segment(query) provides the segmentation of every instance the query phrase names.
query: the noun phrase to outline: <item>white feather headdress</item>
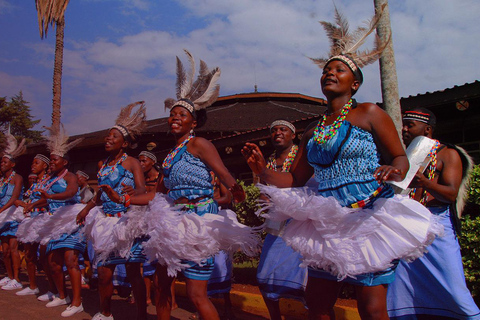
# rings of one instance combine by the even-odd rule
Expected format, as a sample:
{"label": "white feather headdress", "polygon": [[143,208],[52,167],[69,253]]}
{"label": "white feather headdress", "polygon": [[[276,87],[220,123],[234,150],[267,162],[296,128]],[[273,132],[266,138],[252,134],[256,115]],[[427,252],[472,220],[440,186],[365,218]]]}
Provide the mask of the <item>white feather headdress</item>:
{"label": "white feather headdress", "polygon": [[349,26],[348,22],[342,14],[341,15],[335,6],[335,24],[325,21],[320,21],[326,32],[331,44],[329,58],[309,58],[321,68],[333,60],[339,60],[343,62],[355,73],[361,68],[378,60],[381,54],[390,40],[390,38],[382,44],[378,35],[375,35],[374,49],[359,51],[360,47],[362,46],[369,35],[374,32],[385,7],[384,4],[371,20],[367,21],[365,26],[358,27],[353,33],[349,33]]}
{"label": "white feather headdress", "polygon": [[[146,109],[144,101],[139,101],[130,104],[126,107],[122,108],[115,122],[115,126],[111,127],[120,131],[124,137],[130,141],[134,140],[136,137],[142,133],[146,126]],[[132,113],[133,109],[137,106],[139,106],[138,110]]]}
{"label": "white feather headdress", "polygon": [[61,124],[57,126],[47,127],[43,127],[50,132],[49,136],[44,137],[46,141],[47,148],[50,152],[51,155],[56,155],[62,157],[64,157],[68,152],[70,150],[80,143],[84,138],[80,138],[70,142],[68,142],[69,138],[63,125]]}
{"label": "white feather headdress", "polygon": [[19,145],[16,139],[12,134],[8,133],[6,136],[6,140],[7,144],[4,153],[3,157],[7,157],[8,159],[13,160],[21,155],[26,151],[25,138],[22,138],[22,139]]}
{"label": "white feather headdress", "polygon": [[171,98],[165,99],[165,109],[171,109],[176,106],[181,106],[187,109],[190,113],[194,114],[194,111],[207,108],[215,102],[219,95],[220,86],[217,82],[221,73],[220,68],[217,67],[209,71],[207,64],[204,61],[200,60],[200,67],[199,74],[196,80],[194,82],[195,72],[195,60],[189,51],[184,50],[188,58],[190,65],[190,69],[188,73],[186,72],[180,59],[176,56],[177,65],[176,100]]}

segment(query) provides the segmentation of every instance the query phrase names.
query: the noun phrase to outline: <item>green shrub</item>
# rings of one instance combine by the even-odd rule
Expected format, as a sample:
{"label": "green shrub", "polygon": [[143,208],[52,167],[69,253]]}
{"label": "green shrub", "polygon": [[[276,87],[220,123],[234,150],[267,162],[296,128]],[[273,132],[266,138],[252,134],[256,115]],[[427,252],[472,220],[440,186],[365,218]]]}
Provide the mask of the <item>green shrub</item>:
{"label": "green shrub", "polygon": [[468,192],[468,197],[469,195],[468,201],[477,205],[480,205],[480,165],[476,165],[473,169],[471,174],[471,178],[470,185]]}
{"label": "green shrub", "polygon": [[464,270],[466,281],[472,295],[478,303],[480,300],[480,261],[479,257],[480,251],[480,217],[472,218],[469,216],[465,216],[462,222],[462,234],[459,239],[461,245]]}
{"label": "green shrub", "polygon": [[245,185],[244,181],[237,181],[239,185],[241,185],[245,191],[246,195],[246,200],[243,202],[234,204],[234,211],[236,212],[239,222],[248,226],[253,227],[259,226],[263,224],[264,220],[256,215],[256,211],[260,208],[257,201],[260,195],[259,189],[253,184]]}

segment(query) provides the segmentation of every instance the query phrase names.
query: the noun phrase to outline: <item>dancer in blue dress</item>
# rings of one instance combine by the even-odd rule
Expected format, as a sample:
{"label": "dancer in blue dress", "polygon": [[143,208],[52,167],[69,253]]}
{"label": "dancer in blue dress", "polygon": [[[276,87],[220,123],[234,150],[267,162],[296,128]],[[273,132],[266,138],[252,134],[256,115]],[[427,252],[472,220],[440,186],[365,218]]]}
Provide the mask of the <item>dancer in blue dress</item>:
{"label": "dancer in blue dress", "polygon": [[[454,226],[460,217],[467,191],[465,187],[472,167],[472,161],[463,149],[456,146],[442,144],[437,139],[430,153],[430,161],[424,173],[418,172],[411,184],[412,190],[409,196],[418,201],[439,218],[445,229],[445,233],[443,237],[435,239],[424,256],[412,262],[400,261],[395,279],[388,289],[387,302],[390,319],[406,320],[423,319],[451,319],[474,320],[480,319],[480,311],[466,285],[460,248]],[[408,111],[404,113],[402,136],[407,147],[417,135],[432,138],[436,122],[435,116],[431,111],[422,108]]]}
{"label": "dancer in blue dress", "polygon": [[[127,155],[126,150],[145,127],[146,121],[144,101],[133,103],[122,109],[114,127],[110,129],[105,139],[105,150],[110,154],[107,159],[99,163],[98,183],[101,188],[107,188],[117,196],[122,198],[121,203],[113,202],[106,192],[99,192],[77,216],[77,223],[81,224],[86,221],[85,233],[92,241],[95,252],[95,263],[97,267],[101,311],[94,315],[93,320],[113,319],[111,308],[111,299],[113,292],[113,284],[112,279],[114,271],[117,265],[125,265],[127,275],[132,286],[137,308],[137,320],[143,320],[147,318],[145,284],[141,275],[141,266],[146,260],[142,245],[145,238],[137,238],[130,245],[129,252],[124,254],[119,253],[115,247],[116,243],[110,238],[116,228],[121,227],[124,220],[119,219],[126,214],[130,203],[130,196],[145,193],[145,182],[142,170],[138,160]],[[135,112],[131,111],[138,106]]]}
{"label": "dancer in blue dress", "polygon": [[[266,186],[259,188],[270,197],[268,216],[277,221],[293,218],[286,227],[283,236],[286,243],[301,254],[304,266],[309,266],[306,296],[310,319],[329,319],[334,317],[333,308],[342,285],[346,281],[355,285],[359,313],[362,319],[388,319],[386,304],[387,285],[393,280],[395,259],[406,257],[413,259],[421,255],[424,249],[441,229],[432,230],[431,214],[406,197],[394,197],[392,189],[385,181],[402,181],[409,167],[408,161],[392,120],[382,109],[371,103],[358,103],[352,98],[364,80],[360,67],[375,60],[383,49],[378,48],[367,56],[357,53],[358,38],[349,36],[344,19],[336,12],[336,21],[341,23],[339,28],[323,21],[323,24],[332,38],[332,56],[328,59],[313,59],[323,70],[320,82],[323,94],[327,97],[327,110],[319,122],[307,128],[301,140],[296,158],[289,173],[282,173],[267,169],[264,158],[256,145],[247,143],[242,151],[250,167],[263,181],[281,188],[302,187],[314,173],[318,187],[314,190],[303,188],[282,189]],[[375,25],[371,25],[371,29],[359,30],[373,32]],[[412,224],[418,226],[417,230],[410,231]],[[343,41],[338,40],[339,35],[344,36]]]}
{"label": "dancer in blue dress", "polygon": [[[281,319],[281,315],[279,301],[280,298],[291,298],[305,302],[304,296],[307,280],[307,268],[300,267],[301,261],[301,255],[290,247],[286,245],[284,240],[280,236],[283,232],[286,223],[268,220],[266,230],[268,233],[264,241],[257,271],[257,280],[259,283],[259,287],[270,314],[271,320],[277,320]],[[267,168],[276,171],[287,172],[289,171],[298,151],[298,146],[292,142],[295,138],[295,126],[291,123],[285,120],[276,120],[270,125],[271,141],[275,149],[274,153],[267,159]]]}
{"label": "dancer in blue dress", "polygon": [[[210,71],[202,60],[198,80],[193,81],[195,71],[193,56],[186,50],[192,68],[188,74],[184,72],[182,62],[177,57],[177,71],[178,81],[177,100],[167,99],[164,104],[171,111],[168,121],[171,133],[175,139],[176,146],[167,156],[162,164],[164,179],[158,186],[157,193],[149,193],[131,198],[131,204],[148,205],[146,221],[148,232],[151,238],[145,243],[145,250],[151,260],[158,260],[154,281],[156,288],[155,300],[158,320],[170,320],[172,298],[170,287],[177,272],[182,271],[186,278],[187,294],[203,319],[220,319],[217,312],[207,295],[207,283],[213,269],[214,261],[213,257],[218,251],[248,247],[251,252],[257,249],[259,239],[253,235],[251,229],[238,223],[235,215],[232,211],[218,212],[218,206],[213,197],[213,187],[210,172],[213,171],[230,191],[235,201],[242,201],[246,198],[244,192],[227,170],[213,144],[204,138],[195,137],[194,129],[204,125],[206,118],[206,107],[210,106],[218,96],[219,88],[216,82],[221,73],[218,67]],[[159,193],[168,193],[167,198]]]}
{"label": "dancer in blue dress", "polygon": [[[58,295],[45,305],[48,307],[68,305],[61,315],[67,317],[83,311],[81,295],[81,274],[78,261],[79,254],[85,250],[85,240],[79,228],[75,226],[75,212],[81,209],[83,205],[79,205],[78,185],[76,175],[68,170],[69,160],[68,151],[80,143],[83,139],[77,139],[67,144],[68,136],[62,124],[46,128],[51,133],[47,138],[47,147],[50,152],[50,161],[49,165],[50,175],[41,189],[37,189],[39,193],[40,199],[31,205],[36,208],[47,205],[49,214],[43,214],[44,223],[39,231],[40,244],[46,245],[46,253],[51,273]],[[72,288],[72,299],[67,295],[63,270],[64,264],[69,275]]]}
{"label": "dancer in blue dress", "polygon": [[[23,243],[25,251],[25,258],[27,266],[27,271],[29,279],[29,286],[16,293],[18,295],[33,295],[39,293],[36,281],[36,270],[37,252],[39,248],[39,239],[34,239],[36,231],[41,228],[42,220],[42,215],[47,212],[47,206],[34,208],[33,204],[40,199],[40,194],[38,190],[44,188],[48,180],[48,176],[46,172],[49,166],[50,159],[42,154],[37,154],[34,158],[31,167],[31,172],[36,175],[37,179],[30,187],[25,194],[24,201],[18,201],[18,206],[23,207],[27,217],[19,226],[17,233],[18,240]],[[48,264],[46,258],[46,246],[40,246],[40,261],[49,281],[50,291],[48,292],[56,291]]]}
{"label": "dancer in blue dress", "polygon": [[23,182],[23,178],[14,171],[17,157],[25,152],[24,140],[17,146],[17,139],[8,133],[7,138],[7,146],[1,159],[0,170],[1,170],[0,187],[0,221],[0,236],[5,267],[7,271],[7,276],[0,280],[0,287],[5,290],[17,290],[22,288],[19,278],[20,260],[16,232],[19,224],[18,219],[14,218],[17,207],[14,205],[17,200],[22,198]]}

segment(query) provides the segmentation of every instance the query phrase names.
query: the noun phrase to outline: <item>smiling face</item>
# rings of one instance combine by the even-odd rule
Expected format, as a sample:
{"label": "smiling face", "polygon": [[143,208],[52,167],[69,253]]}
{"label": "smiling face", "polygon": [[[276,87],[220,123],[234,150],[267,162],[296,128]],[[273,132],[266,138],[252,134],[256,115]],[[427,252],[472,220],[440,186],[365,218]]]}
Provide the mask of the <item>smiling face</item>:
{"label": "smiling face", "polygon": [[37,175],[38,175],[43,172],[46,172],[47,168],[48,170],[48,165],[43,161],[39,159],[35,158],[34,157],[31,167],[31,172]]}
{"label": "smiling face", "polygon": [[291,147],[293,143],[293,139],[295,138],[295,134],[286,126],[282,125],[277,125],[271,128],[271,141],[275,149],[283,149]]}
{"label": "smiling face", "polygon": [[50,154],[50,170],[52,174],[56,174],[60,172],[64,169],[65,169],[68,163],[68,161],[64,158],[57,155]]}
{"label": "smiling face", "polygon": [[16,163],[10,160],[10,159],[6,157],[2,157],[0,164],[0,169],[3,174],[4,174],[14,168],[15,164]]}
{"label": "smiling face", "polygon": [[186,109],[180,106],[177,106],[170,110],[170,115],[168,119],[168,123],[170,128],[170,132],[175,136],[179,137],[187,134],[196,127],[196,122],[193,117],[191,113]]}
{"label": "smiling face", "polygon": [[108,152],[113,152],[118,151],[127,147],[128,143],[120,131],[114,128],[111,128],[107,136],[106,136],[104,140],[105,142],[105,150]]}
{"label": "smiling face", "polygon": [[324,67],[322,75],[320,81],[323,93],[327,96],[334,94],[345,94],[345,93],[353,95],[358,89],[361,83],[356,79],[354,74],[346,64],[338,60],[332,60]]}

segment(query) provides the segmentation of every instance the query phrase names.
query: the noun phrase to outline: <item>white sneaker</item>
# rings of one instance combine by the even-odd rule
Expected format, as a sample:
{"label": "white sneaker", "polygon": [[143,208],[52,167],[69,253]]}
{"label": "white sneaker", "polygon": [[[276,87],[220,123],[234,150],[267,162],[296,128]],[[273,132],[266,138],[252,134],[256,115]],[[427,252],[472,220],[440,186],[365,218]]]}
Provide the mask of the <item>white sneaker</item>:
{"label": "white sneaker", "polygon": [[68,317],[74,315],[74,314],[82,312],[84,309],[82,304],[81,304],[77,307],[71,305],[66,308],[66,310],[61,313],[61,316],[64,317]]}
{"label": "white sneaker", "polygon": [[58,294],[53,294],[52,292],[48,291],[48,292],[44,294],[37,297],[37,300],[44,302],[52,301],[55,297],[58,297]]}
{"label": "white sneaker", "polygon": [[56,297],[51,301],[46,304],[46,307],[54,307],[63,305],[67,305],[71,302],[69,297],[68,296],[64,299],[62,299],[58,297]]}
{"label": "white sneaker", "polygon": [[9,280],[8,284],[7,284],[3,286],[2,287],[3,290],[16,290],[21,289],[24,287],[19,282],[14,279],[10,281]]}
{"label": "white sneaker", "polygon": [[34,295],[39,293],[39,288],[32,289],[29,287],[27,287],[22,290],[15,293],[19,296]]}
{"label": "white sneaker", "polygon": [[99,313],[96,313],[92,319],[93,320],[114,320],[113,315],[107,316],[106,316],[102,314],[100,313],[102,312],[97,312]]}
{"label": "white sneaker", "polygon": [[13,279],[11,279],[7,276],[0,280],[0,287],[2,287],[12,280]]}

